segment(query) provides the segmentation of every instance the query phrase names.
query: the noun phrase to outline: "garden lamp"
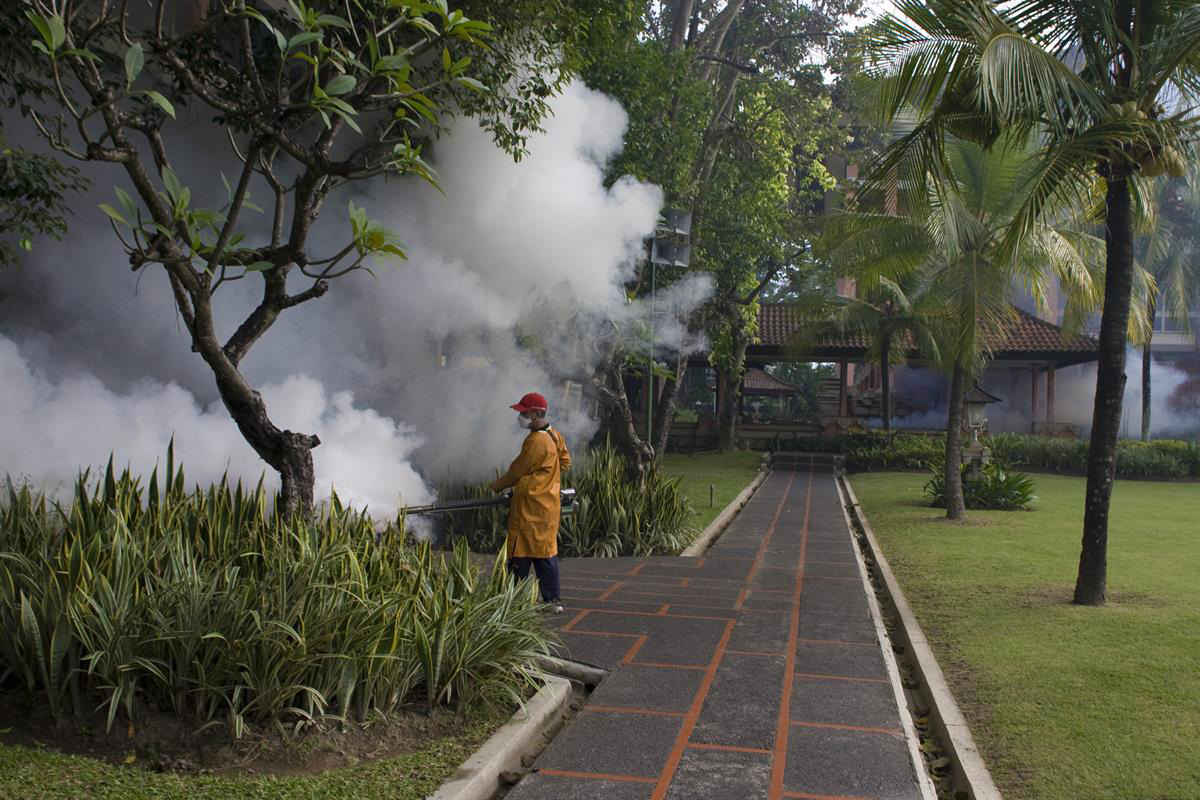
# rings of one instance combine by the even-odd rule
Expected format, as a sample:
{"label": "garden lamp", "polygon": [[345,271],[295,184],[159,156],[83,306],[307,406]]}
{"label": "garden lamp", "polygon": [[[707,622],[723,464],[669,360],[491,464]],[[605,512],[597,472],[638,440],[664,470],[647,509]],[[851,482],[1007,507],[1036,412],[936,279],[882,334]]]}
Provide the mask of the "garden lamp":
{"label": "garden lamp", "polygon": [[966,407],[968,424],[972,431],[972,442],[977,441],[979,432],[987,423],[985,409],[986,405],[1000,401],[1002,399],[992,395],[982,389],[977,382],[964,394],[964,403]]}
{"label": "garden lamp", "polygon": [[963,401],[966,408],[968,425],[971,431],[971,442],[963,451],[963,460],[972,475],[977,478],[982,471],[982,467],[990,461],[990,449],[983,446],[979,439],[979,433],[986,424],[985,406],[991,403],[998,402],[1002,399],[992,395],[982,389],[976,381],[964,395]]}

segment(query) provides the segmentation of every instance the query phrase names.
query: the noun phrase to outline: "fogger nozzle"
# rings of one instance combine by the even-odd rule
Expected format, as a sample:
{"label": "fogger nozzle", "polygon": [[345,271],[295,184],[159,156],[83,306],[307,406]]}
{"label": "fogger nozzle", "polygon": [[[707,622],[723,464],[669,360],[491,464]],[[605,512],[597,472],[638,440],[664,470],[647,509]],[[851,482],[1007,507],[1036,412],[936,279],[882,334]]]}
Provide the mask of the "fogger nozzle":
{"label": "fogger nozzle", "polygon": [[[426,515],[479,509],[483,508],[509,505],[512,497],[511,490],[493,497],[472,498],[403,508],[402,512],[408,515]],[[570,514],[576,511],[578,504],[576,489],[561,489],[560,494],[560,506],[562,515]]]}

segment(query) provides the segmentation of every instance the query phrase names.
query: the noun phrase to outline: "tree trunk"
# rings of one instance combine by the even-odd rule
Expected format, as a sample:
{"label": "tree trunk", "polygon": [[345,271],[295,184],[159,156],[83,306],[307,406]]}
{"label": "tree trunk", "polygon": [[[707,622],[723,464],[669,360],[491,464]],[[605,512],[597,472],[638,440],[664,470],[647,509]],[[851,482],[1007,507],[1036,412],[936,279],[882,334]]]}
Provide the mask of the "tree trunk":
{"label": "tree trunk", "polygon": [[882,421],[886,439],[890,444],[891,438],[891,402],[890,379],[890,336],[886,336],[881,344],[882,413]]}
{"label": "tree trunk", "polygon": [[668,52],[680,49],[684,44],[692,19],[693,0],[675,0],[672,13],[670,37],[668,43]]}
{"label": "tree trunk", "polygon": [[1153,325],[1156,313],[1156,298],[1152,295],[1150,299],[1148,311],[1151,322],[1151,329],[1150,336],[1143,348],[1142,373],[1142,405],[1141,428],[1141,440],[1145,442],[1150,440],[1151,414],[1151,372]]}
{"label": "tree trunk", "polygon": [[946,515],[948,519],[956,520],[965,517],[965,505],[962,482],[962,417],[966,378],[966,370],[961,364],[955,363],[951,383],[947,429],[944,478],[946,497]]}
{"label": "tree trunk", "polygon": [[1118,173],[1119,167],[1114,165],[1106,193],[1106,269],[1104,302],[1100,328],[1097,384],[1089,449],[1082,546],[1074,598],[1075,604],[1102,605],[1106,598],[1107,543],[1109,507],[1116,466],[1116,453],[1125,384],[1125,352],[1133,273],[1133,231],[1130,192],[1127,176]]}
{"label": "tree trunk", "polygon": [[242,435],[259,456],[280,474],[281,485],[276,504],[276,512],[288,517],[308,514],[313,506],[315,477],[311,450],[321,443],[317,436],[279,429],[268,417],[266,406],[258,392],[250,388],[236,370],[232,370],[239,380],[231,381],[224,370],[214,370],[221,398]]}
{"label": "tree trunk", "polygon": [[655,467],[660,463],[666,451],[669,439],[670,430],[677,408],[678,393],[687,370],[687,356],[680,352],[676,359],[676,367],[674,376],[666,380],[655,408],[654,421],[655,440],[651,443],[654,453],[654,461]]}
{"label": "tree trunk", "polygon": [[595,383],[606,406],[614,444],[625,459],[627,467],[627,478],[637,486],[642,486],[654,462],[654,451],[637,433],[631,407],[625,390],[620,364],[610,361]]}
{"label": "tree trunk", "polygon": [[743,369],[745,353],[749,341],[739,327],[735,327],[731,334],[733,341],[731,362],[728,369],[723,370],[722,377],[724,385],[724,403],[718,415],[719,428],[718,443],[718,450],[723,453],[734,452],[736,448],[738,398],[740,393],[743,380]]}
{"label": "tree trunk", "polygon": [[1141,427],[1141,439],[1144,443],[1150,440],[1151,415],[1151,345],[1148,341],[1143,348],[1142,377],[1142,404]]}

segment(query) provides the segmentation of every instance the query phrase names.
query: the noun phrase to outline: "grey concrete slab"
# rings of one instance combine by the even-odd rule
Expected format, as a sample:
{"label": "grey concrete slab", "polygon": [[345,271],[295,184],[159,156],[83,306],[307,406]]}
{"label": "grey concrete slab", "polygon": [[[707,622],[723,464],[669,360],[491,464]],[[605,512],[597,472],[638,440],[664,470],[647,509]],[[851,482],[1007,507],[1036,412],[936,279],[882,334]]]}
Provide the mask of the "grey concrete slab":
{"label": "grey concrete slab", "polygon": [[689,748],[684,752],[666,797],[670,800],[747,800],[767,797],[771,778],[771,760],[768,754]]}
{"label": "grey concrete slab", "polygon": [[[710,663],[728,622],[674,618],[662,618],[670,623],[648,639],[635,656],[634,662],[702,666],[706,666]],[[718,624],[719,628],[711,627]]]}
{"label": "grey concrete slab", "polygon": [[737,650],[755,652],[785,653],[789,640],[791,621],[790,613],[751,611],[738,614],[727,646],[729,650]]}
{"label": "grey concrete slab", "polygon": [[510,800],[649,800],[654,790],[654,783],[549,775],[538,772],[527,775],[505,796]]}
{"label": "grey concrete slab", "polygon": [[810,611],[802,607],[800,611],[800,621],[797,638],[804,639],[847,641],[855,642],[876,642],[876,633],[874,623],[866,611],[847,614]]}
{"label": "grey concrete slab", "polygon": [[888,729],[900,732],[901,726],[897,703],[890,683],[877,683],[801,677],[797,676],[794,680],[790,706],[790,717],[793,722],[808,722]]}
{"label": "grey concrete slab", "polygon": [[705,700],[691,738],[692,742],[770,749],[774,748],[786,663],[785,656],[742,655],[726,653],[717,669],[713,683]]}
{"label": "grey concrete slab", "polygon": [[634,599],[615,599],[615,595],[605,600],[578,598],[574,596],[574,591],[569,588],[565,588],[562,595],[564,614],[558,618],[563,624],[567,624],[575,615],[578,611],[588,609],[597,611],[632,612],[652,614],[658,612],[663,602],[645,597]]}
{"label": "grey concrete slab", "polygon": [[784,771],[784,789],[790,792],[832,796],[869,797],[875,800],[922,800],[906,744],[902,737],[887,734],[797,726],[789,728],[787,755]]}
{"label": "grey concrete slab", "polygon": [[743,604],[745,608],[750,609],[790,611],[794,602],[794,597],[773,591],[765,592],[754,590],[748,591]]}
{"label": "grey concrete slab", "polygon": [[812,560],[806,560],[805,569],[806,580],[810,577],[839,577],[860,579],[860,574],[857,562],[853,560],[847,560],[831,562]]}
{"label": "grey concrete slab", "polygon": [[683,718],[643,714],[587,711],[586,707],[555,738],[537,761],[539,768],[583,772],[602,773],[640,777],[658,777],[665,765],[682,725]]}
{"label": "grey concrete slab", "polygon": [[606,669],[612,669],[616,667],[637,639],[628,637],[590,635],[579,633],[559,632],[562,644],[555,648],[555,654],[561,657]]}
{"label": "grey concrete slab", "polygon": [[667,711],[686,712],[692,707],[704,676],[703,671],[665,667],[650,667],[631,664],[621,667],[605,678],[597,689],[589,696],[588,705],[609,706]]}
{"label": "grey concrete slab", "polygon": [[802,673],[877,679],[884,679],[888,676],[879,646],[831,642],[800,641],[797,646],[796,671]]}

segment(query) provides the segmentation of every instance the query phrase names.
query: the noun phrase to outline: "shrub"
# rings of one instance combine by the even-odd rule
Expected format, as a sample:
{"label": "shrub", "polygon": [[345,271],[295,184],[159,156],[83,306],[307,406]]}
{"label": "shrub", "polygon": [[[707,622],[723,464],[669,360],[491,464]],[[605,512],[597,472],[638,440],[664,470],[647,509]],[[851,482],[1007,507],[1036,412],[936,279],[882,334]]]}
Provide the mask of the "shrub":
{"label": "shrub", "polygon": [[[589,452],[587,459],[564,475],[564,488],[576,488],[580,505],[574,514],[563,516],[559,531],[559,554],[568,557],[608,557],[679,553],[694,539],[696,533],[690,522],[693,512],[690,503],[678,490],[678,481],[656,471],[651,473],[642,488],[632,484],[627,480],[625,460],[610,442]],[[465,541],[473,551],[491,553],[502,552],[507,530],[507,509],[500,506],[452,514],[446,522],[448,538],[452,541]],[[444,499],[493,496],[485,483],[444,488],[439,495]]]}
{"label": "shrub", "polygon": [[[1027,475],[1007,470],[996,462],[984,465],[978,478],[971,478],[967,468],[963,468],[963,485],[964,503],[968,509],[1025,510],[1036,500],[1034,483]],[[932,507],[946,508],[944,465],[939,464],[932,467],[932,474],[924,489],[926,496],[930,497]]]}
{"label": "shrub", "polygon": [[0,681],[10,677],[44,695],[58,720],[103,709],[110,728],[118,716],[133,721],[140,703],[195,719],[200,726],[225,725],[236,738],[252,723],[296,730],[326,720],[362,720],[412,702],[433,706],[520,695],[537,674],[531,662],[549,646],[531,587],[509,581],[498,564],[490,577],[481,577],[461,547],[450,557],[406,541],[404,527],[393,524],[378,532],[364,515],[342,508],[336,498],[312,521],[269,519],[270,500],[261,483],[251,492],[225,482],[186,494],[182,469],[173,468],[169,451],[165,483],[152,476],[146,490],[127,472],[116,478],[110,465],[100,488],[80,477],[69,509],[11,483],[0,507]]}
{"label": "shrub", "polygon": [[[852,472],[886,469],[924,469],[944,459],[945,435],[895,433],[890,444],[881,432],[868,431],[829,437],[813,436],[796,437],[780,442],[780,449],[842,453],[845,457],[845,468]],[[986,444],[992,451],[994,459],[1007,465],[1073,475],[1085,475],[1087,470],[1088,441],[1006,433],[986,436]],[[1118,443],[1117,476],[1123,478],[1179,479],[1200,477],[1200,443],[1175,440],[1155,440],[1149,443],[1121,439]]]}

